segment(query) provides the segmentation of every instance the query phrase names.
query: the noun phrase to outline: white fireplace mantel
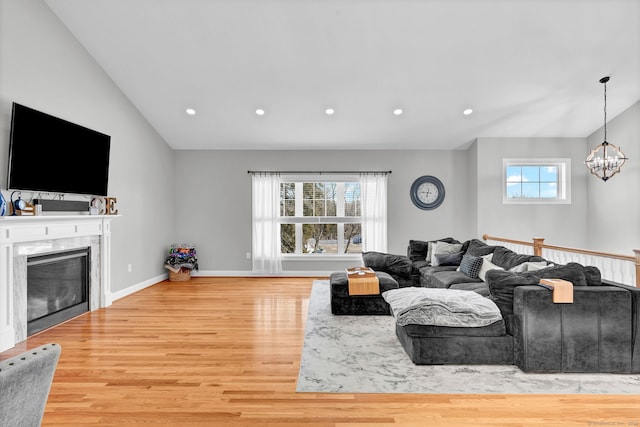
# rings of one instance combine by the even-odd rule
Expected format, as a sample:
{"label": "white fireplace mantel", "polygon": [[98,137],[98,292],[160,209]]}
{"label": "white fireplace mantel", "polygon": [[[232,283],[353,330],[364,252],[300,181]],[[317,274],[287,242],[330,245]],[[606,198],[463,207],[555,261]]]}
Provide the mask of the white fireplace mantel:
{"label": "white fireplace mantel", "polygon": [[[19,248],[30,247],[44,251],[49,246],[60,246],[61,242],[72,242],[99,237],[99,254],[96,281],[91,287],[98,292],[91,294],[90,310],[107,307],[112,303],[110,278],[111,266],[111,220],[119,215],[41,215],[39,216],[0,216],[0,352],[8,349],[27,336],[20,330],[26,322],[16,321],[16,302],[14,298],[16,294],[14,267]],[[38,248],[42,243],[43,249]]]}

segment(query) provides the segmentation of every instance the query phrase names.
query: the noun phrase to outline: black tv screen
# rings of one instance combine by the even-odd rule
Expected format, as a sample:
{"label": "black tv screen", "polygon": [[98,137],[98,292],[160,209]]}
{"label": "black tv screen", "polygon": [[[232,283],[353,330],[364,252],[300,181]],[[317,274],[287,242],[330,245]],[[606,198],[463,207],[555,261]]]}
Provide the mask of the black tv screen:
{"label": "black tv screen", "polygon": [[10,142],[7,189],[12,190],[21,190],[37,192],[80,194],[100,196],[107,196],[109,166],[110,136],[13,102]]}

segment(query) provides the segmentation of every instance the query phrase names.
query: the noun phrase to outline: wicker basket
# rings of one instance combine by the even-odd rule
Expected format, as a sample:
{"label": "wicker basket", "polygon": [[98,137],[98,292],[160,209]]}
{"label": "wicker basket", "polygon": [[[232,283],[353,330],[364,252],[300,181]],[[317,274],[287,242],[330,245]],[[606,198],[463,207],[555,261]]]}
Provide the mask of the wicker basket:
{"label": "wicker basket", "polygon": [[181,269],[177,272],[169,271],[169,280],[172,281],[186,281],[190,280],[191,276],[191,270],[187,268],[179,268]]}

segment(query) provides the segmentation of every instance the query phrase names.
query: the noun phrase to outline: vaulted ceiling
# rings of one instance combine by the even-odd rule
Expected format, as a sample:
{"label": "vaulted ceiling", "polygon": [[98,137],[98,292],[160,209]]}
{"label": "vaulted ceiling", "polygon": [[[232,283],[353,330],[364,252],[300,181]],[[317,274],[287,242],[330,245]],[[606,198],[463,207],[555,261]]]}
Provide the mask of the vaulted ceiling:
{"label": "vaulted ceiling", "polygon": [[[602,76],[612,76],[607,86],[608,118],[612,118],[640,99],[640,0],[125,0],[44,0],[148,121],[173,149],[462,149],[478,137],[585,137],[603,125],[603,86],[598,82]],[[195,109],[195,115],[186,114],[188,108]]]}

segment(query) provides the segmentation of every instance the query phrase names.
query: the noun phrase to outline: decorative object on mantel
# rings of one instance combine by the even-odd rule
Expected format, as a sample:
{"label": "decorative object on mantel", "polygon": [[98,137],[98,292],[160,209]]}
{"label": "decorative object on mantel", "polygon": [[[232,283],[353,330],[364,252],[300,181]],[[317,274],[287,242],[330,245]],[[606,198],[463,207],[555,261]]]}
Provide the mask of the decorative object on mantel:
{"label": "decorative object on mantel", "polygon": [[22,199],[20,193],[15,201],[14,199],[14,195],[16,192],[21,193],[18,191],[14,191],[11,195],[11,204],[12,216],[33,216],[36,212],[35,208],[33,204],[29,203]]}
{"label": "decorative object on mantel", "polygon": [[603,142],[592,150],[585,160],[585,165],[589,168],[591,173],[605,182],[617,173],[628,159],[618,146],[607,142],[607,127],[606,104],[606,84],[610,79],[609,75],[600,79],[600,83],[604,84],[604,138]]}
{"label": "decorative object on mantel", "polygon": [[4,216],[6,213],[7,209],[7,205],[6,200],[3,195],[1,191],[0,192],[0,216]]}
{"label": "decorative object on mantel", "polygon": [[169,281],[185,281],[190,280],[191,272],[193,269],[198,270],[198,262],[195,245],[186,243],[180,244],[172,244],[168,256],[165,261],[165,268],[169,270]]}
{"label": "decorative object on mantel", "polygon": [[91,200],[89,209],[91,215],[98,215],[96,214],[105,215],[116,215],[120,212],[116,208],[117,198],[113,197],[97,197]]}

